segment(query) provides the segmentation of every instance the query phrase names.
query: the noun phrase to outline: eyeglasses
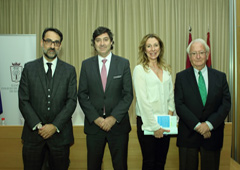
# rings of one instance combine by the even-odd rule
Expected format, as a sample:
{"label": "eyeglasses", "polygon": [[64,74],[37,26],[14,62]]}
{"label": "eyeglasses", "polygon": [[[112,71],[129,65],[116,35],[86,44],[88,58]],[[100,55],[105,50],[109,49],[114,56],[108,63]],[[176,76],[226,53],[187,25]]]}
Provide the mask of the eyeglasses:
{"label": "eyeglasses", "polygon": [[55,48],[56,47],[59,47],[61,44],[61,42],[57,40],[55,41],[50,40],[52,39],[48,39],[44,40],[43,38],[43,42],[44,41],[46,45],[50,46],[54,43]]}
{"label": "eyeglasses", "polygon": [[206,53],[206,51],[202,51],[198,52],[192,52],[189,54],[193,57],[197,57],[195,56],[200,55],[202,58]]}

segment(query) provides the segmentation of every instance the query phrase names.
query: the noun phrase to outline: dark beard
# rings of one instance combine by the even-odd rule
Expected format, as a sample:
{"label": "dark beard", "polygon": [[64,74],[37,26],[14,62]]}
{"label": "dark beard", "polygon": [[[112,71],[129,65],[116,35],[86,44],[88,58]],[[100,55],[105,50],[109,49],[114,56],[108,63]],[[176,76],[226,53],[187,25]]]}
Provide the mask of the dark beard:
{"label": "dark beard", "polygon": [[52,60],[56,58],[57,57],[57,53],[52,57],[48,56],[48,54],[44,52],[44,54],[48,59]]}
{"label": "dark beard", "polygon": [[56,54],[52,57],[48,56],[45,52],[44,54],[47,58],[52,60],[56,58],[57,56],[57,54]]}

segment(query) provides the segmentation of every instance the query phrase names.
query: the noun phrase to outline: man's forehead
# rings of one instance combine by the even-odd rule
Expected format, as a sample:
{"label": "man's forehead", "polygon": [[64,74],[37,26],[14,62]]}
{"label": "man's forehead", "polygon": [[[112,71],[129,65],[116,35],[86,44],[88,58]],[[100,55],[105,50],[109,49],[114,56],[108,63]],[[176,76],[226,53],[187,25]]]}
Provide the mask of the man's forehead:
{"label": "man's forehead", "polygon": [[96,39],[109,38],[109,35],[106,33],[104,33],[96,37]]}
{"label": "man's forehead", "polygon": [[60,37],[56,32],[52,31],[48,31],[47,33],[46,31],[45,38],[48,38],[54,40],[60,40]]}
{"label": "man's forehead", "polygon": [[190,50],[197,48],[200,49],[204,49],[205,51],[205,46],[200,42],[194,42],[191,46]]}

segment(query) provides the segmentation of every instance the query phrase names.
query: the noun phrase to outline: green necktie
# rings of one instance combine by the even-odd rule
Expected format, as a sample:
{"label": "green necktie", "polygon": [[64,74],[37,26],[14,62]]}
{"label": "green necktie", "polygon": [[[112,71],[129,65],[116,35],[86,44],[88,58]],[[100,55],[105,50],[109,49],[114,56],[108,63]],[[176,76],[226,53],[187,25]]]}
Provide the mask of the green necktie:
{"label": "green necktie", "polygon": [[206,102],[207,96],[207,92],[204,79],[200,70],[198,73],[199,74],[198,85],[199,89],[203,104],[204,107]]}

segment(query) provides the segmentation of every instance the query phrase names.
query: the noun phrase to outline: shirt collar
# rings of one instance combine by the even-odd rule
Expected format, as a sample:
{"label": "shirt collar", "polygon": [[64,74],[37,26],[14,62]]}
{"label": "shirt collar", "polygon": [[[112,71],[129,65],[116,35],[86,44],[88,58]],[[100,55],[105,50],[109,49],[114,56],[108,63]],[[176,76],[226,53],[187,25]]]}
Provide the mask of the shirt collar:
{"label": "shirt collar", "polygon": [[48,64],[46,63],[52,63],[52,66],[56,67],[57,62],[58,58],[57,57],[52,61],[50,62],[46,60],[44,56],[43,57],[43,62],[44,66]]}
{"label": "shirt collar", "polygon": [[206,64],[202,70],[198,70],[193,67],[194,68],[194,72],[197,76],[198,74],[198,72],[201,71],[203,75],[207,70],[207,67]]}
{"label": "shirt collar", "polygon": [[104,59],[107,59],[107,61],[111,61],[112,53],[111,51],[107,57],[105,57],[105,58],[99,55],[98,56],[98,60],[101,61]]}

